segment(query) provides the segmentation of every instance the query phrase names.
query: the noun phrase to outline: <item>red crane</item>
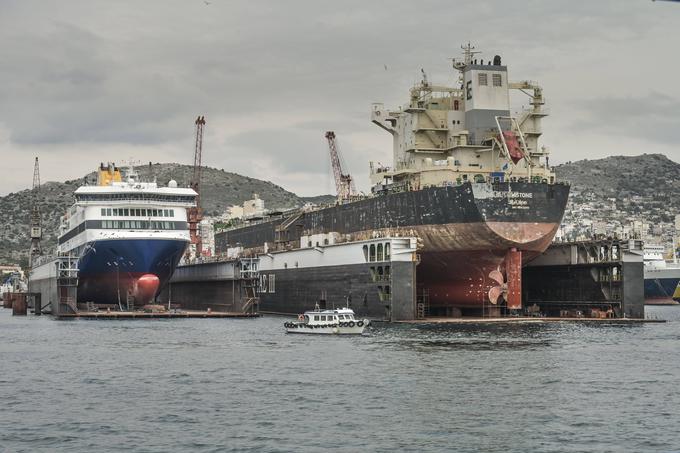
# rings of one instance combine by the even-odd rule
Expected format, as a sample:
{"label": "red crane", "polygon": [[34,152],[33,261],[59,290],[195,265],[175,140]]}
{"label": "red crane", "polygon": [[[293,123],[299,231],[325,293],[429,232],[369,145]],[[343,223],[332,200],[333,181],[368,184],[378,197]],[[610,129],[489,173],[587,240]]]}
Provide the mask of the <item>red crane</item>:
{"label": "red crane", "polygon": [[336,140],[336,136],[334,131],[328,131],[324,134],[329,146],[331,165],[333,170],[338,200],[341,202],[349,200],[351,195],[355,194],[356,190],[353,179],[349,173],[343,173],[339,151]]}
{"label": "red crane", "polygon": [[196,256],[202,255],[202,242],[199,228],[200,222],[203,218],[201,206],[200,193],[202,151],[203,133],[205,124],[205,120],[204,116],[198,116],[195,122],[196,129],[195,138],[195,149],[193,170],[193,174],[189,186],[197,193],[196,202],[196,206],[188,209],[188,220],[191,242],[195,246],[196,252]]}

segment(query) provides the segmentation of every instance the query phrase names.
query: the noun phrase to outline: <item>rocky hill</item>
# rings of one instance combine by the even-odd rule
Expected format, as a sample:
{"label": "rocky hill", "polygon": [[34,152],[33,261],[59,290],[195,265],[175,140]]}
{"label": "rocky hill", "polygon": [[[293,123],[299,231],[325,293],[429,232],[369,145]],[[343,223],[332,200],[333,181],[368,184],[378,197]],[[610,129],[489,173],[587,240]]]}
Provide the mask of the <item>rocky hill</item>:
{"label": "rocky hill", "polygon": [[570,198],[563,221],[563,230],[567,239],[583,239],[597,235],[625,237],[641,237],[652,242],[671,246],[675,234],[675,217],[680,211],[680,165],[661,154],[645,154],[637,156],[613,156],[596,160],[584,160],[562,164],[555,169],[559,180],[571,182],[572,188]]}
{"label": "rocky hill", "polygon": [[[239,205],[256,193],[263,199],[267,208],[290,208],[302,205],[307,202],[327,202],[334,199],[332,196],[300,197],[270,182],[248,177],[214,168],[204,167],[202,177],[202,204],[206,215],[217,215],[223,213],[230,205]],[[0,197],[0,216],[6,226],[0,230],[0,264],[9,263],[26,264],[29,244],[28,233],[29,216],[32,203],[31,190],[25,190]],[[40,205],[42,214],[44,237],[42,244],[45,250],[53,250],[55,246],[59,218],[73,202],[73,191],[86,182],[93,184],[97,177],[94,172],[77,180],[45,183],[40,189]],[[151,180],[155,177],[159,185],[166,185],[170,179],[175,179],[180,186],[187,186],[192,174],[192,166],[171,163],[157,164],[136,168],[141,180]]]}
{"label": "rocky hill", "polygon": [[571,162],[557,166],[556,171],[558,180],[569,181],[572,185],[572,193],[577,197],[581,194],[591,194],[604,198],[624,198],[636,196],[653,198],[657,197],[668,198],[673,194],[678,195],[680,188],[680,165],[661,154],[645,154],[637,156],[612,156],[602,159]]}
{"label": "rocky hill", "polygon": [[[585,220],[596,222],[610,222],[614,220],[621,224],[634,217],[644,219],[657,227],[670,228],[674,215],[680,212],[680,165],[661,154],[645,154],[638,156],[613,156],[602,159],[569,162],[556,167],[558,180],[571,182],[572,187],[570,201],[564,220],[579,226]],[[306,202],[322,203],[334,201],[333,196],[300,197],[272,183],[213,168],[205,168],[203,172],[202,199],[206,215],[220,215],[230,206],[251,198],[253,193],[258,193],[268,208],[288,208],[302,205]],[[25,263],[28,246],[28,226],[31,202],[31,190],[26,190],[0,197],[0,215],[6,225],[0,232],[0,263]],[[72,192],[86,181],[93,182],[96,174],[92,173],[80,179],[61,183],[48,182],[41,189],[41,207],[45,237],[42,247],[51,251],[55,245],[58,219],[73,202]],[[191,166],[170,163],[139,167],[137,170],[144,181],[154,177],[160,185],[166,185],[170,179],[175,179],[181,187],[188,185],[192,170]]]}

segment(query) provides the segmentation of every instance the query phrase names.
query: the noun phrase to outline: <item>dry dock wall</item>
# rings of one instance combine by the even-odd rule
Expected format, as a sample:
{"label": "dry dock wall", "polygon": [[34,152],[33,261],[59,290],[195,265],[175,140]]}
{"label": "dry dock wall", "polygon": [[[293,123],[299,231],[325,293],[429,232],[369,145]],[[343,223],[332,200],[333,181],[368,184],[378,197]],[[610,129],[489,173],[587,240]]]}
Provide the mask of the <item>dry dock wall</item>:
{"label": "dry dock wall", "polygon": [[354,310],[357,315],[382,320],[409,320],[415,318],[415,262],[390,262],[391,271],[389,279],[379,277],[371,270],[372,264],[361,264],[267,271],[261,271],[268,281],[272,281],[268,275],[274,275],[275,287],[270,286],[260,293],[260,309],[264,312],[295,314],[314,309],[317,302],[321,308],[336,308],[348,306]]}
{"label": "dry dock wall", "polygon": [[29,274],[28,287],[28,292],[34,294],[39,294],[41,307],[46,312],[57,314],[59,309],[59,296],[57,280],[57,265],[53,262],[48,262]]}
{"label": "dry dock wall", "polygon": [[[317,303],[322,307],[330,308],[348,305],[359,315],[382,320],[410,320],[415,318],[415,276],[416,262],[391,262],[391,279],[380,279],[371,268],[373,264],[363,264],[298,269],[292,268],[281,270],[262,270],[257,275],[258,285],[259,311],[294,315],[314,308]],[[247,308],[243,297],[247,283],[241,276],[238,260],[221,262],[202,263],[178,267],[170,283],[157,298],[158,303],[178,305],[183,309],[239,312]]]}
{"label": "dry dock wall", "polygon": [[543,313],[553,316],[559,316],[561,310],[590,310],[595,309],[606,310],[611,307],[619,317],[644,318],[644,268],[641,241],[598,240],[573,243],[555,243],[543,254],[527,264],[523,270],[523,307],[538,305]]}
{"label": "dry dock wall", "polygon": [[157,303],[167,305],[169,301],[172,305],[179,305],[182,309],[193,310],[205,310],[209,308],[214,311],[223,312],[238,312],[242,311],[240,296],[241,292],[241,281],[237,278],[235,261],[219,262],[203,263],[178,266],[170,282],[161,292],[157,298]]}

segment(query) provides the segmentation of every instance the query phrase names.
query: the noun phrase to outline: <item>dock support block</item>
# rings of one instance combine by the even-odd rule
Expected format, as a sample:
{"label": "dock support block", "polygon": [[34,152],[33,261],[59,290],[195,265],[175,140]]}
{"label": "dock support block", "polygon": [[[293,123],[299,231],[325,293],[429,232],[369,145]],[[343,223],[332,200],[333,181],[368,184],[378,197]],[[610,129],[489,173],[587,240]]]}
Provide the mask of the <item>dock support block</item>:
{"label": "dock support block", "polygon": [[22,293],[15,293],[12,306],[12,312],[13,316],[27,316],[27,301],[26,294]]}

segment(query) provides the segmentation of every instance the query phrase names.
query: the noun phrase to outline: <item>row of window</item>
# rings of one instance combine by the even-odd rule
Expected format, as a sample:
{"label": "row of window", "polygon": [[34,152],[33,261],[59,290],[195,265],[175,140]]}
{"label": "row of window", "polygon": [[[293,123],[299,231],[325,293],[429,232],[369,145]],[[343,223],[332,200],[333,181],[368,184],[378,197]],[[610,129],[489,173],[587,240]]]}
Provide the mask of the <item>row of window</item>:
{"label": "row of window", "polygon": [[[502,85],[502,79],[501,74],[492,74],[492,83],[494,87],[501,87]],[[488,86],[488,74],[484,73],[479,73],[478,76],[478,81],[480,86]]]}
{"label": "row of window", "polygon": [[78,235],[86,230],[111,229],[127,229],[150,230],[187,230],[187,222],[181,221],[173,221],[119,220],[88,220],[83,222],[58,238],[58,243],[62,244]]}
{"label": "row of window", "polygon": [[175,202],[191,204],[196,201],[194,196],[168,195],[141,193],[130,193],[112,194],[108,194],[76,194],[76,201],[145,201],[168,202]]}
{"label": "row of window", "polygon": [[363,251],[366,262],[385,261],[390,261],[390,243],[385,243],[384,245],[380,243],[378,244],[371,244],[369,248],[368,244],[363,246]]}
{"label": "row of window", "polygon": [[181,222],[162,221],[122,220],[103,220],[101,223],[101,229],[140,229],[163,230],[172,230],[177,229],[177,223],[183,223]]}
{"label": "row of window", "polygon": [[336,321],[340,320],[342,321],[349,320],[353,320],[354,318],[350,315],[339,314],[337,315],[313,315],[313,320],[316,321]]}
{"label": "row of window", "polygon": [[101,208],[101,216],[119,216],[126,217],[130,216],[135,217],[174,217],[174,209],[156,209],[134,208]]}

